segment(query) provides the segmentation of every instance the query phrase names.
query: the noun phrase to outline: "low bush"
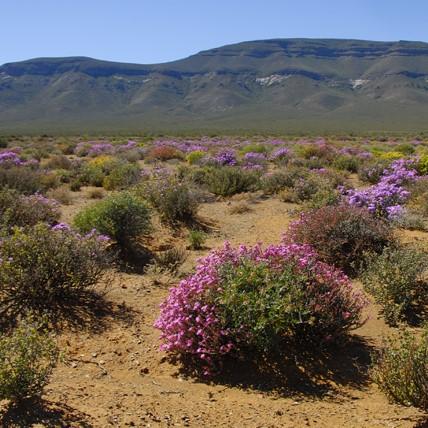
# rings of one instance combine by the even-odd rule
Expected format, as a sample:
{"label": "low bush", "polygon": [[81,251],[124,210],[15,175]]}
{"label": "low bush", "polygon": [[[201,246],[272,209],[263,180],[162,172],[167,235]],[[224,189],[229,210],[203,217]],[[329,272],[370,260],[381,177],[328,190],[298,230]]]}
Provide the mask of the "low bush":
{"label": "low bush", "polygon": [[377,184],[380,180],[387,166],[387,162],[371,162],[371,163],[360,165],[358,172],[359,179],[364,182],[372,184]]}
{"label": "low bush", "polygon": [[376,257],[369,256],[368,268],[364,273],[362,277],[362,281],[366,290],[374,296],[376,302],[381,305],[383,314],[387,322],[394,325],[398,322],[410,316],[415,315],[412,310],[422,306],[427,303],[428,282],[426,277],[428,266],[428,255],[420,250],[407,246],[403,247],[396,247],[386,248],[382,254]]}
{"label": "low bush", "polygon": [[341,195],[338,190],[326,187],[321,187],[316,193],[312,195],[310,199],[305,202],[304,207],[305,211],[318,209],[323,207],[328,206],[338,205],[341,200]]}
{"label": "low bush", "polygon": [[241,151],[242,154],[244,155],[248,153],[265,153],[267,152],[267,148],[266,146],[262,144],[252,143],[253,144],[248,144],[243,147]]}
{"label": "low bush", "polygon": [[190,243],[190,248],[194,250],[199,250],[203,248],[203,245],[206,240],[206,234],[203,232],[199,230],[190,230],[188,235],[189,245]]}
{"label": "low bush", "polygon": [[190,152],[186,157],[187,162],[191,165],[199,164],[204,157],[205,157],[207,153],[203,151],[199,150],[195,150],[195,151]]}
{"label": "low bush", "polygon": [[425,217],[428,217],[428,178],[424,177],[418,180],[409,187],[410,195],[411,195],[408,204],[412,211]]}
{"label": "low bush", "polygon": [[332,164],[334,167],[340,170],[347,171],[352,173],[356,173],[358,171],[359,163],[358,159],[353,156],[349,156],[344,155],[336,157]]}
{"label": "low bush", "polygon": [[106,254],[104,237],[91,233],[85,236],[78,235],[72,231],[65,224],[60,224],[52,228],[43,224],[39,224],[32,228],[24,230],[15,228],[10,236],[3,237],[0,244],[0,314],[3,319],[13,319],[18,315],[33,311],[41,313],[46,312],[51,313],[66,306],[78,301],[79,297],[92,288],[103,276],[105,269],[109,267],[112,259]]}
{"label": "low bush", "polygon": [[402,405],[417,407],[424,411],[428,411],[428,330],[426,327],[422,336],[419,340],[409,332],[402,332],[398,338],[391,338],[387,340],[380,352],[374,356],[374,365],[372,369],[372,375],[374,380],[389,399]]}
{"label": "low bush", "polygon": [[28,321],[24,321],[9,335],[0,336],[0,400],[8,400],[19,403],[26,399],[34,399],[40,397],[44,387],[47,383],[53,369],[56,365],[59,354],[55,342],[51,336],[36,323]]}
{"label": "low bush", "polygon": [[290,182],[290,176],[286,172],[280,171],[269,173],[262,176],[260,182],[260,186],[264,194],[269,195],[276,194],[288,187],[292,187],[293,183],[294,182]]}
{"label": "low bush", "polygon": [[161,220],[169,224],[186,223],[191,223],[195,220],[199,204],[196,195],[185,182],[180,181],[171,176],[167,176],[144,183],[140,190],[144,196],[159,213]]}
{"label": "low bush", "polygon": [[428,231],[428,223],[424,216],[418,213],[419,212],[410,211],[406,209],[396,218],[392,222],[393,226],[409,230],[413,230]]}
{"label": "low bush", "polygon": [[425,154],[421,156],[417,164],[417,169],[420,175],[428,175],[428,154]]}
{"label": "low bush", "polygon": [[120,190],[128,188],[133,185],[137,183],[141,179],[140,169],[137,164],[127,163],[121,163],[112,169],[108,175],[104,177],[102,183],[103,187],[107,190]]}
{"label": "low bush", "polygon": [[71,191],[66,187],[60,187],[58,188],[49,190],[47,193],[48,197],[57,201],[64,205],[71,205],[73,201],[73,197]]}
{"label": "low bush", "polygon": [[157,146],[150,149],[145,158],[149,161],[166,161],[174,159],[183,159],[184,156],[182,152],[173,147],[169,146]]}
{"label": "low bush", "polygon": [[45,165],[46,168],[50,169],[54,169],[69,170],[72,168],[73,164],[71,160],[65,156],[63,155],[55,155],[48,159]]}
{"label": "low bush", "polygon": [[30,196],[22,195],[14,189],[4,189],[0,191],[0,223],[8,232],[15,226],[24,227],[29,226],[33,226],[40,222],[44,222],[51,225],[55,223],[59,220],[60,214],[58,203],[39,194],[29,195]]}
{"label": "low bush", "polygon": [[185,250],[181,248],[177,247],[173,247],[163,251],[156,254],[154,261],[154,268],[163,272],[169,272],[173,273],[177,272],[178,268],[183,264],[186,259],[187,255]]}
{"label": "low bush", "polygon": [[251,207],[249,205],[246,201],[240,201],[230,206],[229,211],[229,213],[233,215],[238,214],[243,214],[252,211]]}
{"label": "low bush", "polygon": [[256,189],[259,179],[259,175],[257,172],[244,170],[236,167],[221,167],[211,169],[205,177],[205,182],[210,192],[216,195],[225,197],[234,195],[234,194],[252,191]]}
{"label": "low bush", "polygon": [[74,220],[75,226],[82,232],[87,233],[94,229],[100,233],[108,236],[123,248],[131,247],[138,237],[146,233],[151,230],[150,211],[145,201],[134,194],[129,192],[121,192],[112,195],[87,207],[77,214]]}
{"label": "low bush", "polygon": [[96,188],[95,189],[91,189],[88,193],[88,197],[91,199],[102,199],[105,197],[105,193],[102,189]]}
{"label": "low bush", "polygon": [[392,228],[386,222],[373,218],[366,210],[346,205],[338,206],[328,206],[306,213],[302,213],[299,220],[292,222],[284,238],[286,242],[292,242],[312,245],[322,259],[326,262],[344,269],[349,274],[355,274],[366,262],[365,253],[370,252],[380,254],[386,246],[394,242]]}
{"label": "low bush", "polygon": [[4,188],[6,187],[14,189],[24,194],[33,194],[47,190],[45,183],[42,182],[42,174],[39,170],[26,167],[13,167],[9,168],[0,168],[0,188]]}
{"label": "low bush", "polygon": [[223,249],[214,251],[200,261],[195,273],[170,290],[169,298],[161,305],[161,314],[155,325],[162,331],[163,350],[189,359],[207,374],[219,369],[226,356],[252,357],[255,353],[268,354],[281,348],[286,349],[291,342],[318,344],[336,342],[350,330],[361,325],[361,312],[366,303],[363,294],[353,289],[347,277],[338,270],[319,261],[309,246],[289,245],[271,246],[263,250],[260,246],[249,248],[242,246],[235,250],[227,244]]}

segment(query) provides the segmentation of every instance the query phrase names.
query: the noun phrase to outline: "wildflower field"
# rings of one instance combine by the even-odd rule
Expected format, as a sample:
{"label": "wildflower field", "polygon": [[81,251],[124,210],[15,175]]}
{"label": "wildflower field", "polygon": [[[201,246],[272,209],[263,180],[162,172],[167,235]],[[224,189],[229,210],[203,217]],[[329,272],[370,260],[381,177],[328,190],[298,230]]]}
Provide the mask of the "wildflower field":
{"label": "wildflower field", "polygon": [[423,427],[428,417],[428,139],[421,137],[238,137],[48,137],[0,137],[0,426],[13,426],[262,427]]}

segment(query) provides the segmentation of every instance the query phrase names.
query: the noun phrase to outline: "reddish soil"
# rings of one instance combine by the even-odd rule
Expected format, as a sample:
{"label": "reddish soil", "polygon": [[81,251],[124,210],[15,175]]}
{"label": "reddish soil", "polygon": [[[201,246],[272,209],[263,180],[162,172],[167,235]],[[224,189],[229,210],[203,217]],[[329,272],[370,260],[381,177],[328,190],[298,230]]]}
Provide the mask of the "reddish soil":
{"label": "reddish soil", "polygon": [[[180,374],[180,365],[172,364],[159,349],[159,333],[152,326],[158,314],[158,306],[168,293],[168,287],[177,282],[178,278],[163,274],[151,274],[143,275],[118,273],[110,285],[109,290],[97,313],[86,315],[86,321],[76,328],[65,330],[60,337],[60,345],[65,354],[65,359],[56,369],[40,406],[31,406],[25,410],[3,410],[3,426],[41,427],[45,426],[82,427],[257,427],[261,428],[276,427],[408,427],[423,426],[423,415],[415,409],[391,404],[370,380],[367,373],[371,349],[380,343],[381,337],[392,331],[378,316],[377,308],[371,305],[367,323],[353,334],[355,340],[333,355],[321,355],[304,369],[299,360],[276,363],[262,372],[253,367],[241,364],[231,367],[223,378],[209,383]],[[241,201],[205,203],[200,210],[201,218],[213,225],[204,251],[191,251],[179,274],[189,273],[194,266],[196,259],[227,240],[233,243],[277,242],[291,219],[289,212],[296,207],[274,199],[264,200],[253,199],[248,202],[251,211],[240,214],[230,214],[230,208]],[[163,230],[154,239],[159,245],[165,242],[186,246],[185,232],[177,233],[172,239],[170,232]],[[64,207],[64,219],[68,220],[86,203],[85,190],[76,195],[73,205]],[[417,237],[428,242],[428,236],[419,232]]]}

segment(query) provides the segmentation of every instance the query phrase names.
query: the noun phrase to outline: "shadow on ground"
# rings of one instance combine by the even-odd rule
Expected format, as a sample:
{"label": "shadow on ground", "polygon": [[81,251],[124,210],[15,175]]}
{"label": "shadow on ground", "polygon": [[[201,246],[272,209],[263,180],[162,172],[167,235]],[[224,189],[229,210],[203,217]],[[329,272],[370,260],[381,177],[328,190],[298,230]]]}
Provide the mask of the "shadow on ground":
{"label": "shadow on ground", "polygon": [[44,400],[37,401],[29,401],[19,405],[10,405],[2,411],[0,407],[0,423],[2,427],[19,428],[27,428],[37,424],[46,427],[62,427],[66,428],[75,427],[90,428],[94,427],[90,420],[89,415],[80,412],[64,404],[60,404]]}
{"label": "shadow on ground", "polygon": [[[370,344],[362,339],[354,337],[345,346],[326,349],[308,349],[288,348],[283,352],[269,358],[261,358],[251,361],[241,361],[234,360],[226,362],[220,375],[210,379],[209,382],[228,386],[279,394],[283,396],[307,396],[320,397],[336,394],[340,386],[349,386],[354,388],[363,389],[369,382],[369,370],[373,348]],[[188,364],[181,365],[180,374],[195,377],[195,372],[187,369]],[[197,379],[204,381],[201,377]]]}
{"label": "shadow on ground", "polygon": [[[44,314],[47,320],[57,332],[65,329],[78,330],[86,330],[95,333],[99,333],[106,330],[113,322],[121,322],[130,325],[135,317],[136,312],[124,304],[115,304],[106,299],[105,293],[90,291],[83,291],[71,297],[66,296],[49,304],[49,311],[46,311],[43,305],[38,312],[34,307],[32,314]],[[20,318],[22,314],[11,311],[2,321],[0,326],[1,330],[7,331],[13,327]]]}

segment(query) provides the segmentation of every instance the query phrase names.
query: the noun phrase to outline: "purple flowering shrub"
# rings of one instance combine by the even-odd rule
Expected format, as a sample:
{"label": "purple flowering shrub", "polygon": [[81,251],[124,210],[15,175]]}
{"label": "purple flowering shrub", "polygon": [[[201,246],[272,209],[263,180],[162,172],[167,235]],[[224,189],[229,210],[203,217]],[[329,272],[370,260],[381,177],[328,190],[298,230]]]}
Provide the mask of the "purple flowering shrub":
{"label": "purple flowering shrub", "polygon": [[349,274],[355,274],[365,263],[365,253],[370,252],[380,254],[386,246],[394,242],[391,226],[385,222],[372,216],[367,210],[345,204],[337,206],[327,206],[301,214],[299,219],[291,223],[288,230],[284,236],[284,242],[291,243],[309,244],[314,247],[321,259],[327,263],[337,266]]}
{"label": "purple flowering shrub", "polygon": [[380,217],[385,217],[392,220],[400,216],[403,212],[403,206],[410,197],[410,193],[404,186],[415,182],[418,178],[418,174],[416,170],[412,168],[414,161],[410,160],[400,159],[393,162],[389,168],[385,169],[378,183],[366,189],[360,190],[352,190],[345,192],[348,199],[349,204],[360,207],[366,207],[370,213]]}
{"label": "purple flowering shrub", "polygon": [[112,258],[106,251],[106,243],[105,238],[92,231],[86,235],[81,235],[73,231],[65,225],[61,224],[52,228],[45,224],[39,224],[32,228],[23,229],[15,228],[9,236],[4,236],[0,242],[0,316],[3,320],[8,319],[13,320],[17,317],[28,312],[36,312],[41,314],[45,312],[52,313],[68,305],[72,305],[86,292],[92,289],[103,277],[105,270],[111,266]]}
{"label": "purple flowering shrub", "polygon": [[24,162],[17,153],[16,153],[12,151],[5,151],[1,153],[0,154],[0,166],[4,168],[5,167],[17,166],[21,166]]}
{"label": "purple flowering shrub", "polygon": [[260,246],[232,248],[227,242],[222,249],[212,251],[209,255],[199,261],[195,273],[171,289],[168,297],[161,307],[161,314],[154,326],[161,330],[162,349],[172,354],[188,358],[208,376],[221,368],[222,363],[227,356],[243,357],[251,355],[253,351],[267,353],[277,347],[293,341],[305,342],[333,342],[361,324],[361,312],[366,302],[361,292],[354,290],[348,278],[340,271],[320,261],[312,248],[306,245],[284,244],[264,248]]}
{"label": "purple flowering shrub", "polygon": [[267,157],[264,153],[250,152],[246,152],[243,158],[243,164],[244,168],[249,169],[262,169],[266,166],[267,162]]}
{"label": "purple flowering shrub", "polygon": [[236,151],[229,149],[224,149],[226,150],[222,150],[215,156],[211,159],[214,164],[221,166],[233,166],[237,165]]}
{"label": "purple flowering shrub", "polygon": [[33,226],[40,222],[44,222],[48,224],[53,224],[58,221],[60,216],[59,205],[55,200],[49,199],[40,194],[35,194],[27,196],[21,194],[15,190],[9,189],[0,190],[0,224],[9,230],[14,226],[24,227],[27,226]]}
{"label": "purple flowering shrub", "polygon": [[270,160],[276,163],[282,164],[286,164],[289,160],[290,159],[292,154],[290,149],[285,147],[281,147],[272,151],[269,157]]}

